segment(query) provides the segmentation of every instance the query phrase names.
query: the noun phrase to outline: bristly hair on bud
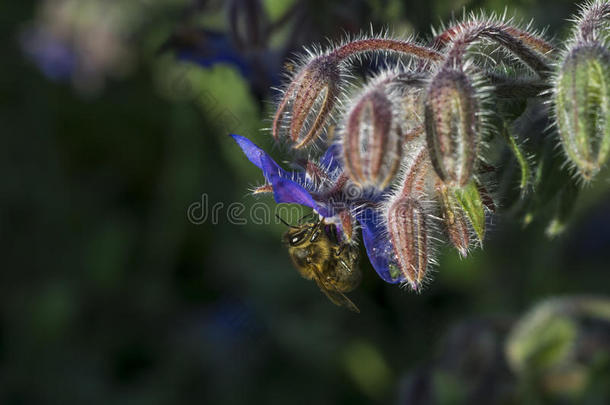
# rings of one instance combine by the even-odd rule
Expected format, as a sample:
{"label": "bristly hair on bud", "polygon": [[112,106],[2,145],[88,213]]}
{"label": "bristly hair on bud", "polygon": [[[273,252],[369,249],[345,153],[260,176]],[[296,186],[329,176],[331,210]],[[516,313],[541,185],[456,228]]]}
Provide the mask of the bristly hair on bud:
{"label": "bristly hair on bud", "polygon": [[395,201],[388,207],[387,218],[389,235],[394,247],[396,260],[408,283],[414,291],[420,291],[426,276],[429,262],[428,254],[428,220],[428,216],[421,201],[411,197],[403,197]]}
{"label": "bristly hair on bud", "polygon": [[344,132],[342,137],[344,166],[347,173],[353,181],[364,186],[373,185],[380,189],[384,188],[393,177],[399,166],[402,149],[402,142],[397,130],[392,103],[386,94],[382,86],[367,92],[360,98],[348,114]]}
{"label": "bristly hair on bud", "polygon": [[[351,180],[364,187],[371,186],[380,191],[386,188],[395,177],[400,167],[405,142],[419,135],[416,128],[408,127],[414,121],[422,121],[416,114],[416,107],[404,103],[413,102],[414,94],[410,89],[418,90],[415,84],[423,85],[423,80],[417,80],[416,74],[397,70],[390,72],[386,72],[371,80],[371,82],[362,92],[346,102],[348,107],[340,132],[340,138],[344,168]],[[400,86],[400,92],[393,89]],[[422,122],[418,122],[420,129]]]}
{"label": "bristly hair on bud", "polygon": [[[505,9],[504,15],[498,15],[494,13],[486,14],[482,12],[478,14],[465,12],[461,20],[452,22],[447,26],[442,24],[439,30],[433,30],[432,48],[436,50],[441,50],[448,45],[464,36],[470,37],[469,41],[477,40],[481,38],[480,34],[484,31],[500,31],[511,36],[516,40],[521,41],[524,45],[541,54],[549,54],[553,52],[554,48],[548,41],[544,39],[544,32],[532,29],[531,23],[524,26],[515,21],[514,17],[507,17]],[[467,34],[471,31],[474,35]]]}
{"label": "bristly hair on bud", "polygon": [[610,51],[607,45],[610,20],[610,1],[589,1],[581,7],[579,15],[573,19],[574,24],[572,35],[559,59],[553,83],[552,96],[556,126],[562,148],[573,170],[584,183],[590,182],[610,158]]}
{"label": "bristly hair on bud", "polygon": [[327,124],[331,121],[341,93],[349,76],[348,67],[349,62],[353,62],[356,56],[374,53],[393,53],[402,54],[429,61],[441,61],[442,55],[438,52],[409,40],[402,40],[380,37],[365,37],[358,39],[352,40],[323,52],[308,51],[308,56],[302,59],[301,68],[297,69],[283,93],[274,117],[271,130],[275,140],[287,140],[294,149],[303,149],[315,143],[321,136]]}
{"label": "bristly hair on bud", "polygon": [[468,224],[468,220],[463,210],[453,194],[446,186],[439,182],[437,187],[440,201],[442,219],[450,242],[463,258],[467,256],[471,242],[471,231]]}
{"label": "bristly hair on bud", "polygon": [[506,16],[498,17],[494,15],[488,16],[483,15],[477,16],[471,13],[469,17],[445,30],[434,38],[433,47],[437,48],[447,46],[445,61],[445,65],[456,67],[464,64],[467,52],[475,44],[488,42],[495,43],[498,47],[516,58],[542,78],[547,78],[551,71],[547,58],[554,51],[554,47],[543,39],[541,35],[520,28],[513,24],[512,18],[507,20]]}
{"label": "bristly hair on bud", "polygon": [[425,101],[425,117],[426,139],[431,161],[438,177],[446,184],[452,186],[464,186],[471,180],[478,153],[480,135],[482,128],[480,108],[480,104],[470,79],[463,71],[449,68],[442,68],[430,82]]}
{"label": "bristly hair on bud", "polygon": [[558,132],[563,149],[568,159],[575,167],[576,171],[585,182],[592,180],[609,158],[610,152],[610,52],[600,45],[590,44],[584,44],[573,48],[564,61],[557,75],[554,92],[554,101]]}
{"label": "bristly hair on bud", "polygon": [[331,115],[337,102],[344,79],[344,73],[339,65],[338,58],[326,55],[315,57],[295,77],[286,90],[274,117],[272,130],[273,136],[277,141],[284,131],[295,149],[303,148],[319,137]]}
{"label": "bristly hair on bud", "polygon": [[430,197],[435,177],[433,173],[426,148],[422,144],[413,146],[413,150],[405,157],[400,180],[386,203],[384,210],[389,238],[394,250],[394,259],[408,284],[414,291],[420,291],[429,273],[430,264],[434,263],[431,232],[432,223],[430,214],[432,210]]}
{"label": "bristly hair on bud", "polygon": [[399,123],[406,147],[409,147],[408,143],[415,141],[423,137],[425,132],[424,121],[424,104],[425,88],[428,82],[426,77],[422,72],[409,70],[407,72],[398,74],[388,85],[392,98],[397,100],[396,105],[398,112]]}
{"label": "bristly hair on bud", "polygon": [[575,41],[590,42],[603,42],[608,39],[608,23],[610,23],[610,2],[607,0],[590,0],[581,5],[579,15],[571,20],[575,23],[575,31],[573,37]]}

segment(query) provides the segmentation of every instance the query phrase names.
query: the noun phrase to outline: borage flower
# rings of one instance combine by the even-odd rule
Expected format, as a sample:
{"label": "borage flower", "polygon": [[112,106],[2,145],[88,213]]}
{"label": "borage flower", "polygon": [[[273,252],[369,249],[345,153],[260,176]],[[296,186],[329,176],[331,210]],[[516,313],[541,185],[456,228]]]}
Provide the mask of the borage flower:
{"label": "borage flower", "polygon": [[337,156],[339,152],[336,145],[329,147],[323,156],[317,161],[307,160],[303,171],[288,171],[279,166],[267,153],[248,139],[238,135],[231,135],[249,160],[262,171],[266,181],[265,185],[256,190],[272,192],[277,203],[295,203],[311,208],[327,223],[336,225],[338,236],[343,242],[355,244],[358,224],[362,231],[362,239],[372,266],[383,280],[389,283],[403,283],[407,280],[395,258],[393,246],[388,237],[388,232],[381,209],[385,192],[366,191],[357,186],[348,179]]}
{"label": "borage flower", "polygon": [[[358,228],[372,266],[383,280],[390,283],[402,283],[418,293],[429,279],[438,242],[449,242],[464,258],[475,245],[482,245],[488,217],[495,207],[488,193],[495,162],[489,162],[487,148],[497,134],[484,117],[505,114],[502,103],[491,103],[494,98],[511,100],[537,96],[531,85],[542,84],[548,79],[553,47],[532,30],[519,28],[508,19],[482,16],[466,18],[437,35],[431,46],[386,36],[355,38],[320,52],[311,52],[291,75],[275,111],[271,132],[277,142],[287,141],[297,156],[316,156],[299,163],[303,170],[286,171],[251,141],[236,135],[232,136],[250,160],[263,171],[267,183],[254,192],[273,192],[276,202],[300,204],[312,208],[325,223],[336,226],[340,253],[347,243],[354,247]],[[362,55],[383,57],[386,64],[375,77],[363,77],[368,84],[347,84],[355,62]],[[505,65],[515,72],[527,72],[527,78],[519,81],[501,67]],[[476,55],[491,51],[501,54],[491,62]],[[522,164],[522,177],[527,182],[527,166]]]}

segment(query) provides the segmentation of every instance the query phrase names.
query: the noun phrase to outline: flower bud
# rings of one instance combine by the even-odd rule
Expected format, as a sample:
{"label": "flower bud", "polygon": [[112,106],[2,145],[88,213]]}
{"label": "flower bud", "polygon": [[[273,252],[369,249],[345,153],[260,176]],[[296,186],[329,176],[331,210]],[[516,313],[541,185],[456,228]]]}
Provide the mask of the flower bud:
{"label": "flower bud", "polygon": [[455,186],[462,186],[468,183],[472,176],[474,164],[477,155],[478,135],[480,128],[480,119],[478,115],[478,102],[471,82],[464,72],[451,69],[442,69],[431,81],[425,100],[425,118],[426,138],[431,161],[438,176],[445,184]]}
{"label": "flower bud", "polygon": [[395,201],[390,205],[387,213],[388,229],[390,239],[394,248],[395,257],[401,271],[412,288],[416,291],[420,289],[427,273],[428,261],[428,241],[427,216],[420,201],[414,198],[404,197]]}
{"label": "flower bud", "polygon": [[409,143],[421,138],[425,131],[423,118],[424,114],[423,97],[424,95],[422,82],[411,85],[406,84],[400,84],[403,88],[398,90],[396,94],[400,97],[399,112],[400,126],[403,137],[403,143]]}
{"label": "flower bud", "polygon": [[462,257],[466,257],[467,255],[470,242],[470,233],[466,216],[453,195],[446,187],[442,186],[439,189],[439,193],[441,204],[442,218],[448,234],[450,242],[458,251]]}
{"label": "flower bud", "polygon": [[356,103],[348,114],[343,136],[343,153],[345,170],[352,181],[363,186],[372,185],[380,189],[384,189],[396,174],[399,168],[402,155],[403,138],[399,132],[394,115],[392,102],[384,92],[384,86],[379,86],[365,93]]}
{"label": "flower bud", "polygon": [[431,172],[427,149],[424,145],[415,146],[412,155],[405,158],[407,165],[403,169],[403,175],[401,187],[396,189],[394,195],[390,197],[386,210],[386,220],[389,240],[393,248],[395,261],[406,280],[415,291],[419,291],[427,273],[428,264],[431,260],[428,236],[428,215],[424,206],[431,177]]}
{"label": "flower bud", "polygon": [[336,104],[341,81],[339,62],[337,57],[330,56],[321,56],[308,63],[296,76],[285,92],[275,115],[272,130],[275,139],[286,136],[294,149],[299,149],[309,145],[319,138]]}
{"label": "flower bud", "polygon": [[576,47],[567,55],[559,71],[555,86],[554,100],[558,127],[561,143],[566,154],[584,180],[591,180],[609,158],[610,146],[610,52],[598,44],[589,44]]}

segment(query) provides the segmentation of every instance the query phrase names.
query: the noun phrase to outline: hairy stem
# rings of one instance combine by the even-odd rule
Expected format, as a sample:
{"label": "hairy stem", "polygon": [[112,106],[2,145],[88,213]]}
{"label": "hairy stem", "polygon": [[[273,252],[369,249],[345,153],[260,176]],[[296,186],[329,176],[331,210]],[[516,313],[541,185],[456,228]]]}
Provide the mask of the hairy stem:
{"label": "hairy stem", "polygon": [[357,54],[372,51],[392,51],[411,55],[423,59],[438,61],[442,59],[442,55],[438,52],[430,48],[412,43],[412,42],[388,39],[374,38],[353,41],[339,47],[332,52],[329,56],[342,60]]}
{"label": "hairy stem", "polygon": [[445,63],[450,66],[458,66],[463,64],[463,58],[470,45],[484,37],[492,40],[510,51],[542,78],[545,78],[549,76],[551,68],[541,56],[520,39],[510,34],[502,24],[490,23],[480,23],[468,27],[454,38],[447,56]]}
{"label": "hairy stem", "polygon": [[[505,32],[513,37],[522,41],[523,43],[537,51],[545,54],[554,51],[554,47],[549,43],[540,37],[519,28],[505,24],[497,24],[498,26],[502,26]],[[464,30],[483,25],[482,23],[477,21],[469,21],[460,23],[445,30],[434,38],[432,48],[436,50],[440,50],[445,46],[456,38]]]}

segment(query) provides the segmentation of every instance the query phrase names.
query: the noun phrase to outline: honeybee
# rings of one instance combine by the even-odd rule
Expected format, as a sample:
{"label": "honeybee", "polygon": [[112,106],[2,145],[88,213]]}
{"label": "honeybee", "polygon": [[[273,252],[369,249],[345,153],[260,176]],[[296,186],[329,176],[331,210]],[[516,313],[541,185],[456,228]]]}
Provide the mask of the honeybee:
{"label": "honeybee", "polygon": [[345,243],[339,242],[334,224],[328,224],[319,219],[296,226],[289,225],[280,218],[290,228],[283,236],[283,243],[287,246],[290,257],[296,268],[304,279],[314,280],[322,292],[335,304],[356,312],[360,312],[358,308],[344,293],[352,291],[360,284],[362,276],[358,266],[359,252],[357,248]]}

